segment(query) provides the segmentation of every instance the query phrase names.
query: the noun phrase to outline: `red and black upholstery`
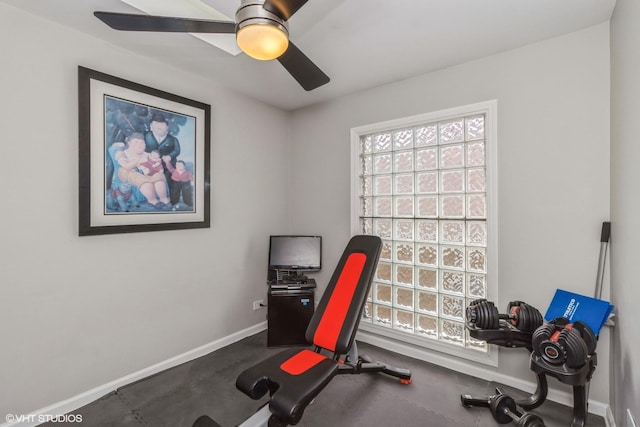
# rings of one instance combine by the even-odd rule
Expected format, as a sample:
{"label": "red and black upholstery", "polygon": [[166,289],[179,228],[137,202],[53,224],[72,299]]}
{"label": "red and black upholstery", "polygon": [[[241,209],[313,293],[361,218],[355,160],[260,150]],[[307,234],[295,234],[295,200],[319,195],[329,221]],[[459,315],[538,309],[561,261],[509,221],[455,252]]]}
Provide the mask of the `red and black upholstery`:
{"label": "red and black upholstery", "polygon": [[[236,382],[236,387],[253,399],[259,399],[269,391],[271,398],[268,406],[272,414],[269,425],[294,425],[299,422],[307,406],[338,373],[383,372],[400,377],[408,381],[411,374],[405,370],[396,373],[395,368],[369,362],[370,369],[362,369],[362,360],[358,360],[357,365],[351,365],[340,360],[341,356],[350,352],[377,265],[382,245],[380,237],[360,235],[352,238],[348,244],[313,316],[306,332],[306,339],[315,346],[314,350],[306,349],[289,349],[267,359],[241,373]],[[324,355],[322,350],[326,353],[332,353],[332,357]]]}

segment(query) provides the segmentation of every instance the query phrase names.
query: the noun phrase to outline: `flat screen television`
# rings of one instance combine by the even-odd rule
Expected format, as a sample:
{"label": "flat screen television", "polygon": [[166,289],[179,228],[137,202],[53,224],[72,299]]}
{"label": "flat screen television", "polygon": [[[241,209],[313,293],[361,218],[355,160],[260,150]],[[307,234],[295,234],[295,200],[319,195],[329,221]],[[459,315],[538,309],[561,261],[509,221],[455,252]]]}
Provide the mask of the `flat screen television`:
{"label": "flat screen television", "polygon": [[269,258],[269,269],[276,270],[286,270],[294,272],[301,271],[316,271],[321,269],[321,256],[322,240],[321,236],[283,235],[270,235]]}

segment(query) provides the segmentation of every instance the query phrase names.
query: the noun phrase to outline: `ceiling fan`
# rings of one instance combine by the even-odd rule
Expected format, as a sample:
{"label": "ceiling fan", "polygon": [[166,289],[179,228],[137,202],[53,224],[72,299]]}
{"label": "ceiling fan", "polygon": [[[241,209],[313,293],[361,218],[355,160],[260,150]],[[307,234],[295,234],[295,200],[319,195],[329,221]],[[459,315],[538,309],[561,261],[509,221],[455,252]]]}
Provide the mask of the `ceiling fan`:
{"label": "ceiling fan", "polygon": [[329,77],[289,40],[288,29],[288,20],[309,0],[243,0],[235,15],[235,22],[133,14],[98,11],[94,12],[95,16],[109,26],[117,30],[133,31],[195,33],[222,33],[235,34],[237,43],[241,50],[251,57],[262,60],[277,59],[281,64],[305,90],[310,91],[330,82]]}

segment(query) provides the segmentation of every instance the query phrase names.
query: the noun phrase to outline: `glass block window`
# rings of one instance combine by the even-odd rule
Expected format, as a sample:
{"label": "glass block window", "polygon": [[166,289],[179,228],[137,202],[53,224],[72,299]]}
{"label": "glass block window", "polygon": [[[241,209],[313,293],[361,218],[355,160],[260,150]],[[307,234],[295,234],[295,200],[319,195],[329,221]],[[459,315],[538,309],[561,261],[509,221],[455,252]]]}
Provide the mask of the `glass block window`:
{"label": "glass block window", "polygon": [[464,326],[465,308],[472,299],[487,298],[489,282],[489,265],[488,252],[491,211],[489,202],[487,145],[492,142],[487,136],[488,111],[464,113],[441,120],[431,113],[424,122],[414,120],[405,125],[394,122],[388,128],[383,125],[354,130],[354,161],[354,218],[356,234],[374,234],[383,238],[383,248],[362,322],[397,332],[400,339],[408,333],[412,336],[411,341],[436,342],[457,351],[487,352],[486,343],[471,338]]}

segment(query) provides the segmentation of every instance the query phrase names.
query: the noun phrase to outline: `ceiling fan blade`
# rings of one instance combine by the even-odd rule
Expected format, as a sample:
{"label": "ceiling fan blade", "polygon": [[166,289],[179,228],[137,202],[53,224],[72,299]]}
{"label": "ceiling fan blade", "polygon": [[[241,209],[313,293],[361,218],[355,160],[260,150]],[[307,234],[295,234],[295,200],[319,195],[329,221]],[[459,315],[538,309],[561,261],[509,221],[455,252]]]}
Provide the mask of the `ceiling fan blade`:
{"label": "ceiling fan blade", "polygon": [[235,33],[235,23],[230,21],[219,21],[159,16],[132,14],[106,12],[98,11],[93,14],[99,19],[112,28],[117,30],[138,31],[163,32],[213,33]]}
{"label": "ceiling fan blade", "polygon": [[309,0],[266,0],[264,3],[263,8],[268,11],[280,17],[285,20],[287,20],[303,6]]}
{"label": "ceiling fan blade", "polygon": [[298,48],[290,41],[287,51],[277,59],[294,78],[306,91],[310,91],[319,87],[329,82],[330,78],[317,66]]}

